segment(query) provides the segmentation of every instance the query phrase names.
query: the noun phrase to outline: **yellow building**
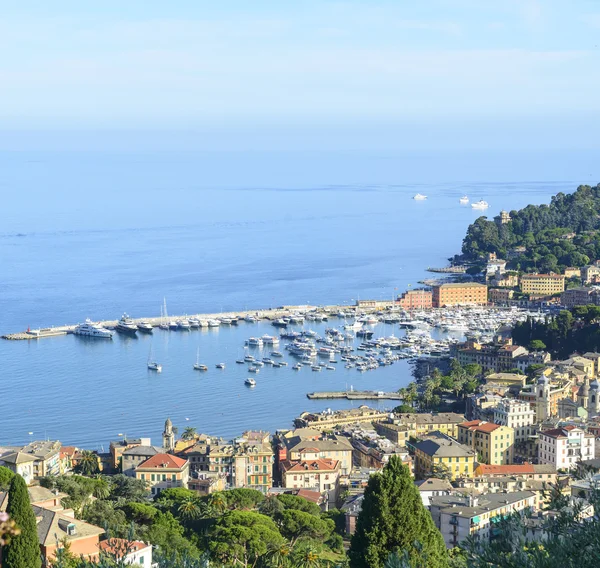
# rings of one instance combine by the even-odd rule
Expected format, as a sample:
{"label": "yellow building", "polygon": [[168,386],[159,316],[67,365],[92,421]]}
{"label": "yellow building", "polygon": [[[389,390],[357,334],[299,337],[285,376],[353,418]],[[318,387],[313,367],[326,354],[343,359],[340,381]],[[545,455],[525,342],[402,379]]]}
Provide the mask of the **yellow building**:
{"label": "yellow building", "polygon": [[483,421],[475,420],[474,421],[466,422],[458,426],[458,438],[459,442],[473,448],[477,453],[478,461],[491,465],[511,465],[514,460],[514,429],[510,427]]}
{"label": "yellow building", "polygon": [[472,478],[476,459],[476,454],[474,450],[453,440],[447,438],[426,439],[415,445],[415,475],[416,479],[422,479],[434,476],[439,475],[438,468],[446,469],[450,472],[451,480],[461,477],[467,477]]}
{"label": "yellow building", "polygon": [[180,487],[187,488],[189,477],[189,462],[185,459],[169,454],[159,453],[146,460],[135,469],[135,477],[140,480],[145,481],[154,496],[158,494],[164,489]]}
{"label": "yellow building", "polygon": [[562,293],[565,288],[565,276],[556,274],[524,274],[521,278],[521,290],[524,294],[528,294],[536,296],[547,296]]}
{"label": "yellow building", "polygon": [[378,433],[397,443],[401,443],[411,437],[421,437],[434,431],[438,431],[449,436],[456,438],[457,434],[457,426],[466,420],[463,415],[455,413],[407,413],[405,414],[398,414],[379,423],[375,424],[375,428]]}

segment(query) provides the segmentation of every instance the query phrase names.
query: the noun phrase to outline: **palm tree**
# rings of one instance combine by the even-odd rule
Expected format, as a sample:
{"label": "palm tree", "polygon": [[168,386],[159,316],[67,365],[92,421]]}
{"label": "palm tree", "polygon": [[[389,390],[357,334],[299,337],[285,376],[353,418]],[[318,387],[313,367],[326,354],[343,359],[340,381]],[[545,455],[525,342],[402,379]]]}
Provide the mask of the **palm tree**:
{"label": "palm tree", "polygon": [[77,464],[74,469],[76,473],[79,473],[87,476],[91,476],[99,472],[98,456],[92,451],[88,450],[82,450],[79,456]]}
{"label": "palm tree", "polygon": [[324,561],[319,553],[315,547],[309,546],[296,555],[294,564],[294,568],[320,568],[324,565]]}
{"label": "palm tree", "polygon": [[217,492],[210,495],[209,504],[210,508],[214,510],[218,514],[223,513],[227,508],[227,502],[225,498],[221,492]]}
{"label": "palm tree", "polygon": [[183,520],[193,520],[197,519],[201,516],[202,512],[198,498],[194,497],[187,497],[179,505],[177,510],[179,514]]}
{"label": "palm tree", "polygon": [[93,490],[93,494],[95,498],[102,499],[106,499],[110,495],[111,489],[109,482],[102,476],[99,475],[95,477],[95,484]]}
{"label": "palm tree", "polygon": [[195,438],[197,434],[197,429],[194,427],[186,427],[183,432],[181,436],[182,440],[191,440]]}
{"label": "palm tree", "polygon": [[288,543],[285,543],[278,546],[273,546],[268,552],[269,561],[269,565],[274,568],[285,568],[290,566],[290,554],[291,550]]}

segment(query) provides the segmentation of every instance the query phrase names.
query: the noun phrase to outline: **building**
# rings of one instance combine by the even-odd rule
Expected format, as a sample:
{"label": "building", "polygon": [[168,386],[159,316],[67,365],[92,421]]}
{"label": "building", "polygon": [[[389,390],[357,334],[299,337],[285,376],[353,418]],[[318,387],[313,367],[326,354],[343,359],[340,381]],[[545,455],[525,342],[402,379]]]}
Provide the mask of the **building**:
{"label": "building", "polygon": [[493,276],[489,282],[491,286],[502,288],[516,288],[519,284],[519,279],[517,273],[513,272],[507,272],[503,274],[497,274]]}
{"label": "building", "polygon": [[125,436],[123,439],[111,441],[109,446],[109,450],[111,457],[111,468],[116,471],[121,470],[121,460],[123,452],[131,448],[142,445],[147,446],[151,445],[151,438],[141,438],[127,439]]}
{"label": "building", "polygon": [[558,470],[568,469],[573,469],[577,466],[577,462],[584,460],[590,460],[595,458],[595,440],[594,436],[575,426],[567,426],[539,432],[539,442],[538,461],[542,464],[550,464]]}
{"label": "building", "polygon": [[338,481],[340,473],[340,462],[335,460],[327,459],[319,457],[319,451],[315,448],[306,448],[301,453],[301,459],[292,461],[288,460],[281,461],[282,479],[282,484],[284,488],[305,489],[311,489],[320,492],[332,492],[337,493]]}
{"label": "building", "polygon": [[135,472],[135,478],[145,481],[151,491],[152,495],[157,495],[164,489],[179,487],[187,488],[189,477],[189,462],[185,459],[173,455],[162,453],[158,453],[136,467]]}
{"label": "building", "polygon": [[594,304],[598,304],[598,290],[590,287],[579,287],[565,290],[561,295],[561,305],[568,309],[579,306]]}
{"label": "building", "polygon": [[193,478],[199,472],[211,472],[225,475],[226,483],[228,488],[246,487],[265,492],[273,485],[273,468],[274,454],[269,432],[255,431],[247,431],[240,437],[230,441],[226,441],[220,438],[204,437],[191,447],[178,454],[189,460]]}
{"label": "building", "polygon": [[515,356],[513,363],[517,366],[513,367],[524,373],[527,373],[528,369],[531,365],[545,365],[551,361],[551,357],[550,353],[542,351],[537,351]]}
{"label": "building", "polygon": [[571,388],[573,384],[571,380],[562,378],[552,380],[545,374],[541,374],[534,385],[528,385],[522,389],[518,396],[519,400],[527,401],[536,412],[536,423],[539,423],[553,416],[558,416],[558,406],[560,401],[566,398],[571,398]]}
{"label": "building", "polygon": [[416,479],[423,479],[439,475],[438,470],[443,471],[447,469],[452,480],[462,476],[472,477],[476,458],[476,452],[472,449],[455,441],[448,438],[440,438],[436,439],[429,439],[419,442],[414,445],[415,455],[415,475]]}
{"label": "building", "polygon": [[34,505],[33,510],[36,517],[38,537],[42,556],[44,560],[44,567],[50,566],[55,558],[57,549],[64,541],[69,544],[71,553],[77,558],[82,557],[89,560],[93,560],[99,557],[99,538],[105,531],[101,528],[79,520],[62,512],[43,508]]}
{"label": "building", "polygon": [[521,387],[525,386],[527,377],[523,375],[515,373],[500,372],[496,373],[491,373],[485,376],[485,380],[486,384],[492,384],[497,385],[504,386],[509,388],[514,386],[517,387]]}
{"label": "building", "polygon": [[0,466],[6,467],[23,478],[28,486],[34,481],[34,463],[37,458],[32,455],[18,451],[16,452],[11,452],[0,456]]}
{"label": "building", "polygon": [[399,296],[396,304],[405,310],[428,309],[432,308],[433,296],[432,291],[424,289],[413,289],[405,292],[400,296]]}
{"label": "building", "polygon": [[135,477],[135,470],[140,464],[157,454],[162,453],[162,449],[154,446],[138,445],[125,450],[122,454],[121,459],[121,472],[129,477]]}
{"label": "building", "polygon": [[163,447],[164,452],[170,452],[174,451],[175,447],[175,435],[173,427],[172,422],[168,417],[165,422],[164,430],[162,435]]}
{"label": "building", "polygon": [[385,420],[374,424],[375,431],[379,434],[400,445],[405,445],[409,438],[418,438],[434,431],[438,431],[452,437],[456,437],[458,424],[464,422],[464,416],[460,414],[451,413],[410,413],[387,415]]}
{"label": "building", "polygon": [[510,427],[483,421],[475,420],[458,425],[458,441],[462,444],[472,447],[477,453],[477,461],[493,465],[508,465],[513,463],[514,459],[514,430]]}
{"label": "building", "polygon": [[490,371],[495,372],[506,372],[516,368],[516,360],[519,356],[528,354],[529,352],[525,347],[513,345],[509,342],[498,342],[486,344],[481,344],[474,341],[469,341],[451,346],[450,355],[458,360],[461,365],[476,364],[480,365],[484,372]]}
{"label": "building", "polygon": [[581,269],[576,267],[568,267],[564,269],[564,274],[566,279],[573,278],[580,278],[581,276]]}
{"label": "building", "polygon": [[519,491],[511,493],[491,493],[468,497],[454,495],[432,497],[430,501],[431,514],[435,524],[441,532],[447,548],[454,548],[470,536],[481,542],[490,540],[494,536],[498,534],[498,529],[494,527],[499,520],[516,512],[520,512],[526,509],[536,510],[536,497],[535,493],[528,491]]}
{"label": "building", "polygon": [[431,498],[437,496],[446,496],[455,491],[452,485],[449,481],[432,477],[424,480],[416,481],[415,484],[418,489],[424,506],[429,507]]}
{"label": "building", "polygon": [[348,475],[352,469],[353,461],[353,445],[347,437],[336,435],[323,434],[318,431],[307,428],[289,431],[281,435],[277,438],[277,455],[278,463],[287,459],[292,461],[299,460],[301,452],[307,448],[313,447],[319,450],[319,457],[338,461],[340,461],[340,475]]}
{"label": "building", "polygon": [[496,288],[490,288],[489,293],[489,298],[490,302],[497,304],[506,304],[513,299],[514,295],[514,291],[508,288],[504,287],[500,287]]}
{"label": "building", "polygon": [[494,258],[489,258],[486,267],[486,280],[488,281],[495,277],[501,278],[506,271],[506,267],[507,263],[505,260]]}
{"label": "building", "polygon": [[502,210],[498,216],[494,217],[494,220],[496,224],[501,225],[508,224],[511,220],[511,218],[509,212]]}
{"label": "building", "polygon": [[447,306],[460,305],[486,305],[488,301],[488,295],[487,286],[482,284],[471,282],[465,283],[452,283],[440,284],[433,286],[432,306],[436,308]]}
{"label": "building", "polygon": [[[58,441],[35,441],[23,447],[12,447],[9,452],[5,452],[4,455],[0,455],[0,460],[6,460],[7,454],[24,454],[30,456],[27,458],[23,455],[16,456],[8,459],[19,460],[20,470],[29,475],[29,466],[24,465],[28,460],[31,464],[34,478],[37,478],[49,475],[59,475],[61,470],[61,461],[60,457],[61,443]],[[5,464],[10,467],[9,463]]]}
{"label": "building", "polygon": [[222,473],[208,472],[199,472],[188,480],[188,489],[195,491],[201,495],[209,495],[215,492],[222,491],[227,488],[226,475]]}
{"label": "building", "polygon": [[333,411],[329,410],[318,413],[304,412],[293,421],[296,428],[302,428],[309,427],[313,429],[328,430],[334,427],[359,423],[378,422],[388,418],[388,413],[373,409],[365,405],[353,409]]}
{"label": "building", "polygon": [[106,554],[124,565],[134,565],[143,568],[152,568],[153,564],[152,545],[139,541],[129,541],[125,539],[117,538],[110,538],[99,543],[98,547],[101,552]]}
{"label": "building", "polygon": [[406,447],[395,443],[371,430],[366,430],[359,427],[352,431],[351,436],[351,444],[353,448],[353,464],[356,468],[371,469],[381,469],[387,464],[391,456],[395,455],[399,457],[412,473],[413,471],[413,462]]}
{"label": "building", "polygon": [[543,297],[561,293],[565,290],[565,276],[556,274],[525,274],[521,276],[520,284],[522,293],[535,297]]}
{"label": "building", "polygon": [[529,403],[515,399],[503,398],[494,410],[494,423],[506,426],[513,429],[515,442],[519,442],[527,439],[536,433],[535,424],[535,412]]}
{"label": "building", "polygon": [[[64,511],[64,507],[62,505],[62,499],[69,496],[65,493],[56,492],[40,486],[32,486],[28,488],[28,494],[31,505],[55,511]],[[0,492],[0,512],[5,512],[8,504],[8,492]]]}
{"label": "building", "polygon": [[475,471],[475,478],[486,477],[490,478],[499,477],[499,478],[512,476],[528,480],[534,480],[543,481],[553,485],[557,480],[557,472],[554,466],[546,464],[537,464],[525,463],[524,464],[498,465],[479,464]]}
{"label": "building", "polygon": [[588,265],[581,268],[581,275],[582,283],[585,285],[598,283],[600,280],[600,266],[594,265]]}

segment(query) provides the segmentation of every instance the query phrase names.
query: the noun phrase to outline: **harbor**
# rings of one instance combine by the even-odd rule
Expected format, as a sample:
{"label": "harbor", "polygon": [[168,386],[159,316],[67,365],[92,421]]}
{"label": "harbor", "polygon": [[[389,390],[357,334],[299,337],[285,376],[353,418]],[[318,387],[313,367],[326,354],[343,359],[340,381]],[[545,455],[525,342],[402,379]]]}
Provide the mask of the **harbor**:
{"label": "harbor", "polygon": [[400,394],[392,392],[374,391],[357,391],[351,390],[349,391],[314,392],[306,394],[308,399],[312,400],[333,399],[362,400],[403,400]]}

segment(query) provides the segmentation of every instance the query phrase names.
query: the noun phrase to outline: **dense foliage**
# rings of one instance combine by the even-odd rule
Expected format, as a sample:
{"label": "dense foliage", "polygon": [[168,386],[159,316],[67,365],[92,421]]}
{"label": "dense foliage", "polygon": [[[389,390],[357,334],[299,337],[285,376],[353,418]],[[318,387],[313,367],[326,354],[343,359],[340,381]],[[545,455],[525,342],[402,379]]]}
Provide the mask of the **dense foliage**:
{"label": "dense foliage", "polygon": [[391,553],[406,555],[410,565],[423,565],[429,568],[442,568],[448,566],[448,558],[444,542],[441,534],[434,524],[430,514],[422,503],[421,498],[408,469],[397,456],[393,456],[382,472],[371,476],[363,498],[362,508],[357,520],[355,533],[352,538],[350,550],[350,567],[355,568],[382,568]]}
{"label": "dense foliage", "polygon": [[8,496],[7,512],[20,531],[20,534],[14,536],[3,550],[4,568],[41,568],[41,557],[38,538],[36,520],[30,501],[26,484],[23,478],[19,475],[15,475],[11,481]]}
{"label": "dense foliage", "polygon": [[[182,487],[163,490],[152,502],[143,482],[123,475],[87,477],[74,475],[42,478],[42,485],[68,494],[63,501],[75,510],[77,517],[104,528],[110,537],[142,540],[155,546],[155,558],[160,568],[201,568],[209,560],[215,566],[247,566],[260,567],[285,566],[292,568],[303,566],[337,566],[344,560],[343,541],[338,531],[343,530],[343,523],[338,523],[339,512],[323,513],[317,505],[297,496],[285,495],[265,497],[261,492],[246,488],[228,490],[201,497],[195,492]],[[88,565],[66,552],[56,568],[82,568]],[[103,558],[98,568],[120,566],[113,558]]]}
{"label": "dense foliage", "polygon": [[469,226],[462,248],[463,255],[469,260],[479,260],[489,253],[496,253],[499,258],[507,259],[509,251],[517,247],[525,247],[526,251],[509,260],[508,268],[530,272],[561,272],[566,267],[581,267],[600,258],[600,185],[593,186],[578,186],[573,194],[559,193],[553,197],[549,205],[529,205],[523,209],[510,212],[511,220],[508,224],[500,225],[482,216]]}
{"label": "dense foliage", "polygon": [[519,345],[528,346],[537,341],[541,341],[554,358],[565,359],[573,353],[598,352],[600,348],[600,306],[579,306],[571,309],[562,311],[556,316],[552,317],[548,316],[542,321],[537,321],[530,317],[526,321],[517,323],[514,327],[512,333],[513,342]]}

